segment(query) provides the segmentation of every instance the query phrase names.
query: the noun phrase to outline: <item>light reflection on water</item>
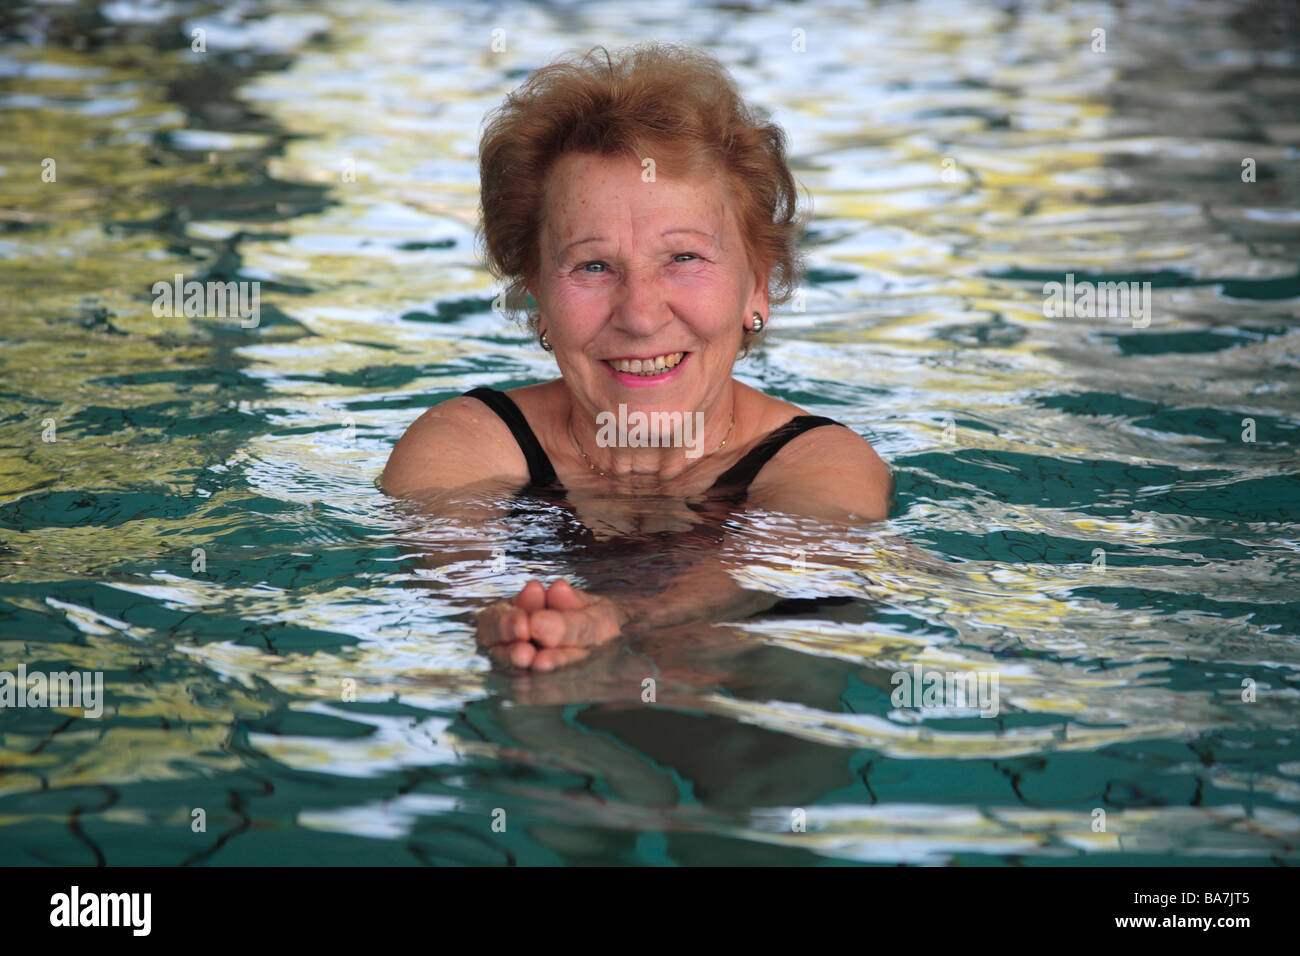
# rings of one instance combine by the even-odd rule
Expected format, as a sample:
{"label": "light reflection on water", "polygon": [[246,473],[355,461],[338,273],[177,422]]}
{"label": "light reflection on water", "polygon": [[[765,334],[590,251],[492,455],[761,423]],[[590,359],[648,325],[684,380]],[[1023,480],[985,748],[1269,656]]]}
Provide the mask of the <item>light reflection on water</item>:
{"label": "light reflection on water", "polygon": [[[57,710],[0,712],[0,858],[5,862],[298,862],[284,831],[313,830],[317,852],[364,862],[820,862],[1294,860],[1300,828],[1296,709],[1297,313],[1297,57],[1268,11],[1207,2],[1195,13],[942,5],[766,7],[502,5],[488,24],[472,6],[260,4],[264,17],[119,2],[85,48],[73,47],[85,7],[30,9],[0,57],[1,283],[0,668],[104,670],[110,708],[97,724]],[[743,583],[789,599],[778,612],[730,625],[637,634],[553,675],[492,673],[472,642],[472,611],[537,576],[650,588],[668,571],[601,531],[592,503],[582,512],[526,498],[513,518],[474,524],[386,500],[373,483],[394,441],[423,408],[482,383],[504,388],[553,376],[551,359],[490,309],[495,290],[473,255],[478,121],[531,69],[565,49],[654,38],[707,44],[789,132],[798,177],[815,201],[804,311],[778,311],[764,352],[737,366],[739,379],[855,427],[895,466],[901,509],[886,524],[853,530],[758,510],[728,515],[719,548]],[[175,273],[263,281],[261,327],[152,315],[150,288]],[[1042,285],[1066,275],[1153,283],[1153,322],[1043,317]],[[920,663],[927,669],[998,674],[999,715],[893,706],[891,675]],[[681,506],[644,499],[637,507],[671,525]],[[205,57],[178,44],[194,24],[208,29]],[[192,807],[208,808],[209,833],[190,832]],[[58,183],[39,183],[42,158],[57,159]],[[799,566],[788,542],[818,540]],[[506,835],[489,828],[495,807],[510,814]],[[506,29],[506,53],[489,50],[494,25]],[[1095,27],[1109,30],[1104,55],[1089,48]],[[56,419],[59,442],[40,441],[43,419]],[[1241,183],[1242,157],[1256,160],[1257,181]],[[806,812],[807,833],[790,832],[792,810]],[[489,488],[482,507],[513,506]]]}

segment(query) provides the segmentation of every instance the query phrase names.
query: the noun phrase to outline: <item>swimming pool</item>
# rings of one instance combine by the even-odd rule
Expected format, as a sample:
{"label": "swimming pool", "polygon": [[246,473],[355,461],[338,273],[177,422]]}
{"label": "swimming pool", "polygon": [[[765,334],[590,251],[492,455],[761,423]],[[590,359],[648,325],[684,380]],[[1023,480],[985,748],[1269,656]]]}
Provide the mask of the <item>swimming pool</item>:
{"label": "swimming pool", "polygon": [[[103,716],[50,706],[0,708],[0,864],[569,863],[1294,864],[1300,832],[1298,543],[1300,539],[1300,318],[1297,56],[1280,12],[1207,2],[1188,13],[1028,4],[1006,11],[977,4],[700,6],[673,0],[653,5],[461,5],[264,3],[213,17],[197,4],[20,8],[2,55],[0,318],[0,671],[103,673]],[[654,636],[546,676],[493,673],[473,645],[471,610],[532,578],[654,575],[612,545],[577,554],[552,533],[574,519],[552,501],[525,501],[510,524],[485,534],[393,504],[374,485],[393,442],[425,407],[480,384],[506,389],[554,375],[551,358],[491,309],[495,290],[473,254],[477,123],[529,71],[565,49],[654,38],[705,45],[788,130],[796,175],[814,198],[809,274],[796,305],[776,312],[766,348],[736,366],[739,379],[858,429],[895,468],[899,506],[891,521],[830,541],[816,561],[786,552],[796,518],[751,512],[727,519],[741,579],[791,599],[778,614]],[[260,283],[260,320],[155,314],[155,283],[175,277]],[[895,696],[932,673],[996,679],[996,710]],[[1084,307],[1072,290],[1133,282],[1133,316]],[[1070,285],[1069,310],[1049,308],[1050,284]]]}

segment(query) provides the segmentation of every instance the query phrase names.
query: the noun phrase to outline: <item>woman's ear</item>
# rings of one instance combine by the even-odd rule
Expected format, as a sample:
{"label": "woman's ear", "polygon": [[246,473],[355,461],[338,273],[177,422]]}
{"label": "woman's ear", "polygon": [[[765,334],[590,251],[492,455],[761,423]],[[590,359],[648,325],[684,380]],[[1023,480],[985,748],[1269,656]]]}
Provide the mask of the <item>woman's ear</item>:
{"label": "woman's ear", "polygon": [[751,291],[746,317],[756,311],[761,314],[766,322],[770,315],[770,293],[769,289],[770,273],[770,267],[762,266],[754,269],[754,285]]}
{"label": "woman's ear", "polygon": [[[535,307],[531,314],[535,315],[538,320],[538,331],[540,331],[542,320],[542,315],[541,304],[535,288],[536,284],[535,280],[525,283],[525,292],[534,299]],[[527,302],[525,299],[524,308],[526,313],[528,312],[527,307]]]}

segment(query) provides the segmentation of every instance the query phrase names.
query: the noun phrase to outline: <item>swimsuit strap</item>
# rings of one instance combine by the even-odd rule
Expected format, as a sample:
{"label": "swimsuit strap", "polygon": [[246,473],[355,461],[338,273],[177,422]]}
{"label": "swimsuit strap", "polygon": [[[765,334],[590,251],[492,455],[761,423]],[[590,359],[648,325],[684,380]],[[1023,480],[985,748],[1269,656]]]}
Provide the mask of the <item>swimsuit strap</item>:
{"label": "swimsuit strap", "polygon": [[[759,472],[789,441],[809,430],[826,425],[848,426],[827,417],[800,414],[771,432],[743,457],[715,481],[708,491],[723,490],[742,496]],[[478,387],[462,394],[481,400],[496,412],[509,427],[527,461],[531,485],[538,487],[550,487],[559,485],[557,476],[547,455],[517,404],[507,394],[488,387]]]}
{"label": "swimsuit strap", "polygon": [[710,491],[725,489],[742,495],[765,464],[791,440],[809,430],[826,425],[835,425],[846,427],[841,423],[827,417],[811,415],[799,415],[770,433],[734,465],[716,480]]}
{"label": "swimsuit strap", "polygon": [[552,486],[557,483],[557,476],[547,455],[517,404],[507,394],[488,387],[478,387],[462,394],[481,400],[496,412],[508,426],[527,461],[531,484],[538,487]]}

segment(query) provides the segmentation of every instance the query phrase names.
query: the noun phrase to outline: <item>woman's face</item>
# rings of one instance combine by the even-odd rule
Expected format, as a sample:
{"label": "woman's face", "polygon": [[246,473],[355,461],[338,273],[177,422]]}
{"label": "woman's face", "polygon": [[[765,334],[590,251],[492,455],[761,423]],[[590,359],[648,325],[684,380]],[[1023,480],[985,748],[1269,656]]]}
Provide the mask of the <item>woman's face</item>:
{"label": "woman's face", "polygon": [[[573,153],[560,158],[546,177],[538,280],[530,285],[561,372],[579,404],[591,411],[644,410],[718,412],[744,332],[753,311],[768,316],[767,276],[750,264],[723,179],[707,175],[644,182],[642,166],[633,159]],[[623,360],[638,360],[652,375],[633,374]],[[675,353],[685,353],[675,368],[659,369],[659,363],[670,365]]]}

